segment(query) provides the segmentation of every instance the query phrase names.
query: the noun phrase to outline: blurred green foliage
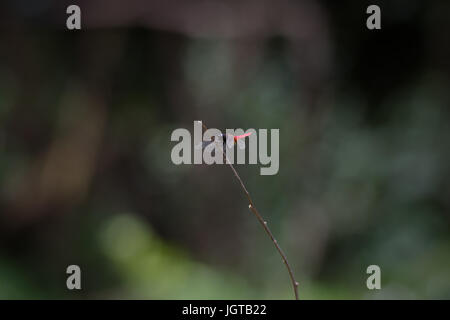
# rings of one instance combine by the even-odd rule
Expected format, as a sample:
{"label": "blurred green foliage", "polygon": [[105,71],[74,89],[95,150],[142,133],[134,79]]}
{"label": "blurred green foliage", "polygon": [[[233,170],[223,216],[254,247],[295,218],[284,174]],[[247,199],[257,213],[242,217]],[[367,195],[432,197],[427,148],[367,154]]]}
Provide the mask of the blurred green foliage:
{"label": "blurred green foliage", "polygon": [[[111,28],[89,27],[82,33],[70,33],[54,28],[31,28],[36,21],[21,20],[21,12],[10,13],[22,28],[5,28],[0,39],[9,45],[0,51],[0,298],[163,299],[287,299],[294,298],[288,275],[272,243],[251,213],[231,171],[225,166],[174,166],[170,160],[172,130],[182,127],[191,130],[194,120],[203,120],[210,128],[280,128],[280,172],[274,176],[259,176],[259,166],[236,166],[254,200],[293,265],[302,299],[450,298],[450,165],[450,109],[448,47],[434,30],[450,30],[443,7],[422,6],[411,0],[407,12],[386,4],[382,32],[369,34],[356,17],[362,7],[339,11],[332,2],[323,1],[315,6],[299,1],[295,7],[312,19],[296,19],[294,32],[268,24],[257,34],[223,35],[214,23],[206,35],[198,35],[187,27],[170,21],[163,27],[150,18],[145,28],[121,24],[123,12],[111,11]],[[66,289],[66,267],[71,264],[81,265],[82,291],[73,293]],[[366,289],[366,268],[373,263],[382,267],[382,290],[374,292]],[[258,21],[257,11],[247,21]],[[287,21],[295,14],[282,16]]]}

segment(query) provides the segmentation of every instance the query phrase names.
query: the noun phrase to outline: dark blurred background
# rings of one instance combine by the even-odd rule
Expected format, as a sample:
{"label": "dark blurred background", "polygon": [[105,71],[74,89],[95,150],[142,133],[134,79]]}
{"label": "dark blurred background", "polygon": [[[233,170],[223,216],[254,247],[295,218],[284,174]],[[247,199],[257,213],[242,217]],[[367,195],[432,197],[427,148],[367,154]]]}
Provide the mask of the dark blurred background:
{"label": "dark blurred background", "polygon": [[[450,88],[449,1],[214,1],[29,1],[21,0],[0,3],[0,298],[10,298],[288,299],[294,298],[288,275],[275,249],[251,212],[234,176],[227,166],[175,166],[170,159],[172,129],[186,128],[192,131],[194,119],[216,128],[280,128],[280,170],[276,176],[260,176],[259,165],[236,165],[262,215],[266,218],[295,270],[301,299],[450,298]],[[66,290],[66,267],[72,263],[82,267],[82,291]],[[70,3],[81,6],[82,31],[66,30],[66,8]],[[381,267],[382,290],[369,291],[366,287],[366,268],[373,263]],[[381,9],[381,30],[366,29],[367,5],[376,3]]]}

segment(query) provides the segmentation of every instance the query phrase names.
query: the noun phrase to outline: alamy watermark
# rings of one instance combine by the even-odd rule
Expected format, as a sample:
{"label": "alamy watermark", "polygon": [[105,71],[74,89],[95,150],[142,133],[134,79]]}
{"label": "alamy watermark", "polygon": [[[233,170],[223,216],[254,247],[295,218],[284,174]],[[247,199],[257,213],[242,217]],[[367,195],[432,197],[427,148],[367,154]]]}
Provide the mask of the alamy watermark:
{"label": "alamy watermark", "polygon": [[371,265],[367,267],[366,273],[371,275],[367,278],[366,285],[369,290],[379,289],[378,290],[382,289],[381,288],[381,268],[377,265]]}
{"label": "alamy watermark", "polygon": [[[279,129],[270,129],[270,155],[268,152],[268,129],[259,129],[258,132],[254,129],[249,129],[245,131],[242,129],[227,129],[224,135],[219,129],[211,128],[202,133],[202,121],[194,121],[194,140],[192,144],[191,132],[184,128],[179,128],[174,130],[171,135],[171,141],[179,142],[172,148],[171,155],[172,162],[177,165],[182,164],[226,164],[228,161],[233,164],[235,163],[235,149],[236,151],[237,164],[255,164],[259,163],[264,166],[260,168],[260,175],[274,175],[278,173],[279,169]],[[248,160],[246,150],[246,143],[248,146]],[[192,147],[194,147],[193,156],[192,160]]]}
{"label": "alamy watermark", "polygon": [[69,276],[66,281],[66,283],[67,289],[71,290],[78,289],[76,290],[81,290],[81,270],[79,266],[77,265],[69,265],[66,270],[66,273],[70,275]]}

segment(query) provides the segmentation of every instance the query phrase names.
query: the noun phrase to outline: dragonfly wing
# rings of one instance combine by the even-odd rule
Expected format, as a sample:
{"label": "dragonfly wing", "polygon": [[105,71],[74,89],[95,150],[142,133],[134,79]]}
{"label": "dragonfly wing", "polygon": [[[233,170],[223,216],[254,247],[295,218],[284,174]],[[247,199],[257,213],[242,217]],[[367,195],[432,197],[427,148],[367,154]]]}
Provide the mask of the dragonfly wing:
{"label": "dragonfly wing", "polygon": [[194,147],[196,150],[205,149],[208,145],[212,143],[214,141],[204,141],[197,143]]}

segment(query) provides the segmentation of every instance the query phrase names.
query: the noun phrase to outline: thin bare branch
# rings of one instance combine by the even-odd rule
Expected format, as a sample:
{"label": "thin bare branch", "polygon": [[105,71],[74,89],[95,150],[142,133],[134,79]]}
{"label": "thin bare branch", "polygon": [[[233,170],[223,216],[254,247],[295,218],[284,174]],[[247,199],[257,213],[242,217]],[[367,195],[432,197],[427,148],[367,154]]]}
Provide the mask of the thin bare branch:
{"label": "thin bare branch", "polygon": [[[242,180],[238,173],[224,151],[220,145],[219,148],[222,152],[227,164],[229,165],[235,176],[239,182],[244,193],[247,198],[249,204],[248,207],[258,220],[274,244],[282,259],[288,271],[291,282],[293,287],[296,300],[299,300],[298,289],[299,283],[295,280],[293,271],[288,261],[287,257],[279,245],[278,242],[273,235],[268,225],[267,221],[263,219],[263,218],[256,208],[249,193]],[[207,130],[207,126],[202,123],[204,129]]]}

